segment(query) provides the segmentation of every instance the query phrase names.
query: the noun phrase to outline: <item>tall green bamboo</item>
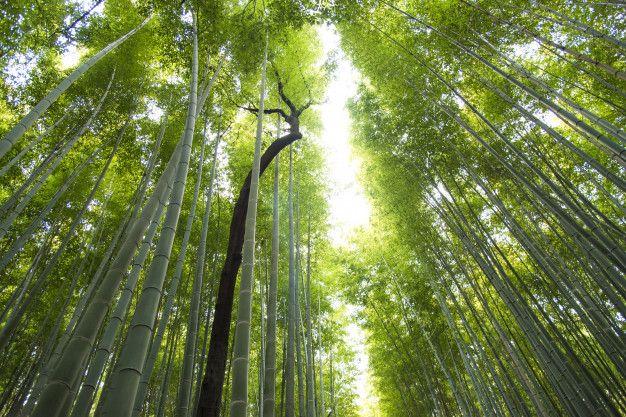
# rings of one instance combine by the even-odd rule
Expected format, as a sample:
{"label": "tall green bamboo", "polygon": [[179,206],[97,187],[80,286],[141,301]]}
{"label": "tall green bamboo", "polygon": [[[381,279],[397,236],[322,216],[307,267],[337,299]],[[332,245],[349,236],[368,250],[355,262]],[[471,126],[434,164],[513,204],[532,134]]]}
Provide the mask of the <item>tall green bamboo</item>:
{"label": "tall green bamboo", "polygon": [[334,380],[333,358],[333,354],[332,347],[329,354],[330,370],[330,408],[329,417],[335,415],[335,403]]}
{"label": "tall green bamboo", "polygon": [[[84,135],[100,112],[109,92],[114,79],[115,71],[113,71],[111,77],[104,93],[101,97],[88,118],[78,131],[74,134],[68,142],[63,145],[58,154],[51,159],[51,163],[47,166],[44,172],[36,178],[33,185],[23,197],[19,197],[20,189],[10,199],[15,201],[15,206],[11,208],[8,216],[4,218],[0,227],[0,239],[5,236],[16,219],[50,176],[51,173],[59,166],[63,159],[80,138]],[[64,191],[75,178],[75,176],[71,175],[60,189]],[[2,266],[4,265],[9,254],[14,254],[10,250],[9,253],[3,256]],[[82,163],[79,168],[85,167]]]}
{"label": "tall green bamboo", "polygon": [[26,153],[27,153],[31,150],[48,134],[63,122],[71,113],[70,111],[66,111],[57,121],[52,124],[48,126],[38,135],[36,139],[32,141],[26,146],[24,146],[22,150],[7,163],[0,168],[0,178],[12,167],[20,161]]}
{"label": "tall green bamboo", "polygon": [[[205,208],[202,223],[202,229],[196,255],[196,263],[194,271],[194,277],[189,317],[187,327],[187,335],[185,343],[185,350],[182,368],[182,372],[177,411],[178,416],[184,417],[190,412],[189,407],[191,399],[191,393],[193,378],[193,371],[195,363],[195,354],[197,337],[204,269],[207,237],[209,225],[217,162],[217,156],[220,139],[220,133],[218,132],[215,142],[213,156],[213,165],[211,170],[209,186],[205,200]],[[196,193],[198,193],[202,171],[201,167],[198,168],[198,178],[196,188]],[[203,157],[199,158],[202,162]]]}
{"label": "tall green bamboo", "polygon": [[[573,27],[585,33],[601,39],[603,39],[626,51],[626,43],[606,33],[598,31],[589,25],[584,23],[558,11],[536,0],[533,5],[554,15],[562,20],[553,19],[560,25],[564,25],[564,21],[569,23]],[[548,18],[545,16],[541,16],[543,19]]]}
{"label": "tall green bamboo", "polygon": [[[505,72],[487,59],[482,55],[467,47],[453,37],[415,16],[386,2],[384,3],[410,20],[416,22],[432,31],[484,65],[512,84],[518,87],[541,103],[547,108],[560,118],[573,126],[600,149],[607,153],[613,159],[622,166],[626,165],[624,148],[610,139],[590,125],[546,96],[538,93],[536,90],[521,82],[515,77]],[[441,81],[454,91],[456,90],[442,79],[441,75],[425,62],[421,60],[413,53],[405,50],[405,51],[431,72]],[[397,46],[405,49],[402,45],[383,31],[377,28]]]}
{"label": "tall green bamboo", "polygon": [[31,302],[39,296],[39,293],[45,284],[48,277],[65,251],[78,227],[85,213],[88,209],[104,177],[117,150],[119,144],[124,135],[127,125],[125,124],[120,133],[116,142],[97,179],[80,211],[76,215],[68,230],[65,234],[60,245],[49,260],[32,287],[28,296],[10,315],[0,333],[0,351],[4,349],[9,340],[8,338],[18,324],[24,312]]}
{"label": "tall green bamboo", "polygon": [[584,53],[581,53],[559,43],[555,42],[540,34],[523,26],[517,24],[507,19],[498,18],[488,11],[483,8],[465,1],[462,2],[469,5],[481,11],[499,23],[501,22],[505,23],[516,30],[529,36],[541,44],[547,46],[552,47],[571,56],[577,60],[587,63],[612,75],[621,80],[626,80],[626,72],[620,69],[600,61]]}
{"label": "tall green bamboo", "polygon": [[74,70],[52,90],[43,98],[8,132],[0,142],[0,158],[2,158],[22,136],[26,130],[30,128],[39,118],[59,97],[65,91],[84,73],[97,63],[110,52],[129,38],[146,25],[150,20],[152,16],[145,18],[140,24],[124,35],[109,44]]}
{"label": "tall green bamboo", "polygon": [[311,217],[309,212],[308,222],[307,255],[305,294],[305,313],[306,327],[305,325],[306,337],[305,343],[307,360],[306,361],[306,389],[307,417],[316,417],[315,382],[313,356],[313,336],[311,314],[311,227]]}
{"label": "tall green bamboo", "polygon": [[[276,324],[278,285],[279,234],[279,155],[276,155],[274,163],[273,202],[272,236],[271,257],[271,266],[268,295],[267,310],[267,323],[265,357],[265,371],[263,407],[263,417],[274,417],[276,406]],[[277,120],[277,138],[279,138],[281,133],[280,124],[282,116],[278,115]]]}
{"label": "tall green bamboo", "polygon": [[124,219],[120,222],[114,235],[105,252],[102,256],[99,263],[87,288],[83,291],[71,317],[51,356],[43,370],[38,380],[39,386],[34,387],[29,398],[30,406],[34,407],[35,401],[43,390],[51,373],[54,369],[70,339],[79,320],[83,315],[85,308],[92,297],[93,293],[99,285],[106,267],[109,263],[114,250],[117,246],[118,242],[126,228],[130,216],[127,214]]}
{"label": "tall green bamboo", "polygon": [[[39,358],[39,362],[37,371],[38,375],[30,389],[27,402],[23,404],[20,415],[25,416],[29,415],[37,401],[42,388],[46,381],[54,362],[59,356],[54,354],[64,345],[67,330],[57,342],[57,337],[65,318],[67,308],[72,297],[67,297],[61,312],[58,316],[57,322],[51,332]],[[75,286],[74,280],[78,280],[82,275],[87,265],[89,249],[89,247],[97,248],[100,243],[105,217],[102,217],[95,229],[89,242],[83,241],[81,252],[83,256],[77,269],[74,273],[73,280],[70,288]],[[102,206],[102,211],[106,212],[110,196]],[[73,317],[69,319],[68,328],[71,323]],[[71,289],[70,294],[73,295],[74,289]],[[82,297],[79,297],[79,304]]]}
{"label": "tall green bamboo", "polygon": [[252,166],[249,198],[247,204],[244,238],[242,253],[242,269],[239,294],[239,300],[236,327],[233,348],[232,376],[231,417],[246,417],[248,401],[248,377],[250,346],[250,327],[252,304],[252,292],[254,276],[254,260],[259,181],[265,95],[266,91],[266,73],[269,37],[269,31],[265,37],[265,44],[262,63],[259,105],[257,115],[257,123],[253,162]]}
{"label": "tall green bamboo", "polygon": [[[285,383],[285,376],[287,352],[287,342],[288,316],[288,312],[284,315],[283,324],[283,339],[282,348],[281,373],[281,379],[280,402],[280,406],[278,416],[285,416],[285,390],[286,392]],[[286,303],[282,304],[286,307]]]}
{"label": "tall green bamboo", "polygon": [[67,179],[55,193],[46,205],[29,224],[16,240],[12,242],[8,249],[4,252],[0,261],[0,270],[3,270],[24,247],[24,246],[41,227],[43,222],[59,201],[64,194],[75,181],[87,166],[90,165],[102,149],[100,146],[85,160],[75,168]]}
{"label": "tall green bamboo", "polygon": [[[186,252],[192,229],[192,225],[199,191],[199,183],[197,183],[198,192],[194,191],[195,196],[192,202],[184,233],[173,276],[168,287],[167,293],[168,295],[157,329],[150,346],[150,350],[144,364],[135,401],[133,415],[135,416],[139,414],[142,408],[152,373],[166,328],[172,308],[174,304],[175,298],[182,275],[184,263],[186,258]],[[219,73],[221,66],[218,66],[207,87],[209,94],[213,84]],[[200,115],[201,109],[200,107],[204,102],[199,101],[195,111],[196,118]],[[207,93],[204,97],[204,100],[208,97]]]}
{"label": "tall green bamboo", "polygon": [[26,294],[31,282],[32,278],[36,275],[39,268],[39,264],[49,251],[53,239],[57,233],[59,225],[57,224],[44,234],[43,239],[26,273],[25,277],[12,293],[10,298],[6,301],[2,311],[0,314],[0,323],[4,322],[7,314],[18,305]]}
{"label": "tall green bamboo", "polygon": [[[216,250],[212,255],[212,264],[210,276],[210,282],[205,295],[206,303],[205,309],[202,348],[200,355],[200,359],[196,368],[196,387],[194,395],[194,401],[193,410],[197,409],[199,402],[202,385],[202,373],[206,361],[210,326],[211,322],[211,314],[213,310],[214,300],[214,292],[219,256]],[[216,189],[216,223],[215,228],[217,233],[215,237],[216,247],[220,247],[221,237],[221,226],[220,222],[221,214],[221,207],[219,195],[219,186]],[[221,138],[222,132],[218,132]]]}
{"label": "tall green bamboo", "polygon": [[323,353],[324,351],[322,343],[321,323],[322,319],[321,312],[321,295],[318,299],[318,310],[317,331],[319,371],[319,391],[317,392],[318,396],[319,406],[319,417],[326,417],[325,398],[324,380],[323,363]]}
{"label": "tall green bamboo", "polygon": [[160,300],[179,217],[186,183],[196,120],[198,68],[198,48],[196,15],[193,11],[193,51],[188,112],[182,141],[181,154],[170,201],[153,260],[145,280],[125,342],[122,346],[115,377],[114,390],[108,394],[104,404],[104,412],[112,416],[131,416],[144,363],[147,355]]}
{"label": "tall green bamboo", "polygon": [[[124,240],[119,247],[112,263],[104,276],[93,298],[82,315],[71,338],[68,343],[48,383],[42,393],[41,399],[33,412],[33,417],[40,417],[57,416],[70,393],[71,385],[77,378],[81,371],[93,345],[111,302],[150,222],[159,205],[159,200],[163,200],[171,190],[174,176],[182,151],[180,142],[171,156],[165,169],[155,186],[152,194],[144,206],[140,216],[130,224]],[[111,252],[114,247],[110,246]]]}
{"label": "tall green bamboo", "polygon": [[599,125],[617,139],[623,142],[626,138],[624,132],[617,126],[582,106],[557,90],[551,87],[545,82],[538,78],[525,68],[503,53],[494,45],[481,35],[477,36],[493,51],[521,75],[550,94],[557,98],[584,117]]}
{"label": "tall green bamboo", "polygon": [[289,146],[289,176],[288,199],[289,221],[289,283],[288,292],[287,339],[285,374],[283,386],[285,387],[285,417],[295,417],[295,382],[294,378],[295,374],[295,335],[296,329],[295,325],[296,317],[296,289],[294,235],[293,196],[293,145]]}
{"label": "tall green bamboo", "polygon": [[152,242],[161,221],[162,213],[166,203],[159,206],[143,241],[140,250],[133,263],[124,288],[106,327],[92,359],[86,376],[78,395],[72,411],[71,417],[83,417],[88,415],[93,402],[93,398],[114,345],[119,329],[127,315],[130,304],[141,270],[150,250]]}
{"label": "tall green bamboo", "polygon": [[[551,338],[544,327],[534,318],[537,328],[533,329],[532,324],[526,321],[523,317],[519,317],[519,323],[532,343],[536,346],[539,357],[547,362],[546,367],[553,376],[553,385],[560,393],[563,404],[574,412],[576,403],[580,410],[591,410],[598,409],[603,402],[607,408],[606,410],[611,415],[616,414],[611,404],[600,396],[592,381],[587,380],[584,373],[574,376],[577,372],[572,365],[568,364],[562,356],[562,351],[556,347],[556,341]],[[514,286],[508,288],[501,283],[495,274],[501,274],[501,277],[508,281],[508,278],[502,267],[489,253],[483,242],[479,239],[475,239],[475,245],[472,250],[482,250],[486,258],[476,258],[488,275],[494,278],[493,282],[498,290],[503,292],[503,299],[509,303],[519,300],[514,304],[509,304],[513,313],[533,317],[534,315],[528,308],[526,301],[522,299]],[[576,382],[580,376],[584,378],[581,382]],[[580,402],[579,396],[585,397],[584,401]],[[541,308],[539,312],[547,319]],[[470,235],[475,235],[470,228]],[[462,239],[469,244],[469,239]],[[508,262],[504,257],[503,261]],[[550,326],[551,321],[547,320]],[[445,218],[445,213],[441,212]],[[493,262],[493,266],[488,265]],[[567,350],[571,351],[566,345]]]}
{"label": "tall green bamboo", "polygon": [[258,369],[258,397],[257,402],[258,412],[258,416],[263,416],[264,385],[265,363],[266,340],[264,311],[265,293],[265,284],[266,280],[259,279],[260,313],[260,346],[258,358],[259,362]]}
{"label": "tall green bamboo", "polygon": [[[166,349],[163,361],[164,373],[159,389],[158,396],[158,400],[155,405],[155,415],[158,417],[163,417],[165,412],[169,391],[169,384],[174,367],[173,361],[174,362],[176,350],[181,333],[180,324],[181,317],[180,310],[176,310],[174,318],[170,324],[170,328],[168,332],[168,340],[166,343]],[[178,298],[177,304],[181,301]]]}
{"label": "tall green bamboo", "polygon": [[296,202],[295,207],[296,211],[295,228],[296,253],[295,292],[295,344],[296,360],[297,382],[298,407],[299,417],[306,417],[306,397],[305,392],[306,390],[304,372],[307,360],[306,351],[303,359],[303,349],[306,349],[306,343],[304,336],[304,329],[300,304],[301,291],[300,286],[302,278],[301,256],[300,245],[300,223],[299,186],[298,180],[296,183]]}

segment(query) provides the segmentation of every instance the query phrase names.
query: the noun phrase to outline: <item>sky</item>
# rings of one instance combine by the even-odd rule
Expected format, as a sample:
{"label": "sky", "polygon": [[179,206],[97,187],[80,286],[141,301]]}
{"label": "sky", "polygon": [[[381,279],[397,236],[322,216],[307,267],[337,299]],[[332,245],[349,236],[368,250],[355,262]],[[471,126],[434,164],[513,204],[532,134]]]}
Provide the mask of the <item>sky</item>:
{"label": "sky", "polygon": [[329,199],[330,217],[329,222],[331,226],[330,238],[332,243],[337,246],[343,246],[347,245],[354,230],[369,224],[371,209],[362,186],[358,180],[360,161],[353,153],[349,142],[350,134],[350,116],[346,106],[347,100],[356,94],[358,74],[340,49],[338,33],[331,27],[323,25],[318,27],[318,33],[322,43],[325,56],[336,50],[337,71],[329,86],[326,99],[323,105],[319,106],[323,125],[323,130],[319,144],[323,148],[327,167],[327,176],[330,181],[330,192]]}
{"label": "sky", "polygon": [[[318,26],[318,32],[326,58],[332,52],[336,53],[337,68],[335,76],[329,86],[325,103],[319,108],[323,125],[322,133],[319,142],[322,148],[327,168],[326,176],[329,180],[330,239],[333,246],[349,246],[351,235],[359,228],[365,228],[370,224],[371,208],[358,177],[361,162],[354,154],[350,144],[351,120],[346,105],[348,100],[355,95],[359,75],[340,49],[339,37],[334,28],[327,26]],[[357,320],[353,319],[345,329],[347,345],[355,352],[354,365],[357,371],[354,388],[357,394],[357,406],[362,417],[377,417],[377,401],[372,388],[365,332],[360,326]],[[346,311],[348,317],[356,317],[357,307],[348,304]]]}

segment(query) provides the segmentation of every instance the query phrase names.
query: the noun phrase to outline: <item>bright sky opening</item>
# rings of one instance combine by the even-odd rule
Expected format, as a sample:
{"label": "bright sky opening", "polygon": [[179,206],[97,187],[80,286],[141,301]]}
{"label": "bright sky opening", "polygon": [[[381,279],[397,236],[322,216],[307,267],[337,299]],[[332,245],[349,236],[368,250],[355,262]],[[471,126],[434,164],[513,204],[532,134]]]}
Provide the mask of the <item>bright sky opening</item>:
{"label": "bright sky opening", "polygon": [[80,54],[78,48],[72,44],[65,50],[61,56],[60,70],[64,71],[68,69],[73,68],[78,64],[80,58]]}
{"label": "bright sky opening", "polygon": [[325,103],[319,106],[323,125],[323,131],[320,139],[320,143],[324,151],[330,184],[329,204],[330,208],[330,224],[331,228],[330,237],[332,244],[336,246],[346,246],[354,230],[360,227],[366,227],[369,223],[371,212],[371,208],[363,189],[357,178],[361,161],[353,154],[349,140],[351,122],[349,112],[346,106],[348,99],[356,94],[357,82],[359,75],[341,50],[339,44],[339,37],[334,28],[327,26],[318,26],[318,32],[323,46],[325,57],[334,51],[337,55],[337,69],[335,75],[329,86]]}
{"label": "bright sky opening", "polygon": [[[355,229],[370,225],[371,207],[358,178],[360,160],[353,154],[350,142],[351,124],[350,114],[346,106],[348,100],[356,94],[358,74],[341,49],[339,36],[333,27],[319,25],[318,30],[326,58],[332,52],[336,53],[337,67],[335,75],[329,86],[325,103],[320,106],[323,129],[320,142],[325,157],[330,188],[329,199],[330,216],[329,221],[331,228],[330,235],[331,243],[336,246],[347,246]],[[366,344],[366,334],[357,321],[353,319],[346,329],[346,343],[356,354],[354,364],[357,371],[354,388],[357,394],[357,406],[362,417],[376,417],[377,413],[377,399],[374,394],[369,371],[369,360]],[[355,317],[356,306],[347,306],[349,317]]]}

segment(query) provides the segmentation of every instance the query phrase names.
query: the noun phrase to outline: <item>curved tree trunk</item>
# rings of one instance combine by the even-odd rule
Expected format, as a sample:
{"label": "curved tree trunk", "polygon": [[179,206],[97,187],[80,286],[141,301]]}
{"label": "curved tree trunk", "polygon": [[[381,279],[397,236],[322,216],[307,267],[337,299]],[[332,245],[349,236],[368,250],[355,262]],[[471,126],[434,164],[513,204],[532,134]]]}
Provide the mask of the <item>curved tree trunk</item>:
{"label": "curved tree trunk", "polygon": [[[197,417],[218,417],[221,404],[222,391],[225,374],[233,299],[237,274],[241,264],[244,230],[244,225],[250,188],[251,173],[249,173],[245,180],[235,204],[231,221],[229,239],[225,262],[221,273],[214,315],[214,323],[212,328],[206,367],[201,390],[197,413]],[[295,141],[301,139],[303,135],[296,129],[288,134],[274,141],[264,152],[260,161],[260,176],[264,172],[276,155],[283,149]]]}

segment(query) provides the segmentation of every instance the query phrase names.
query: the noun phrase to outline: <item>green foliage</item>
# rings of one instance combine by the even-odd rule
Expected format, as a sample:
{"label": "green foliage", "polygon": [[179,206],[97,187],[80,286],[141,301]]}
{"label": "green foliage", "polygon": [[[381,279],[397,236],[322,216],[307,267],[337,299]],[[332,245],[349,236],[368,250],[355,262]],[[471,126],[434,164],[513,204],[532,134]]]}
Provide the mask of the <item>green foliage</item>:
{"label": "green foliage", "polygon": [[[5,136],[27,112],[79,65],[151,16],[152,20],[76,80],[36,121],[0,161],[0,218],[3,222],[39,177],[41,186],[0,240],[0,257],[16,244],[63,185],[69,187],[0,274],[0,327],[28,300],[32,300],[0,348],[0,415],[13,415],[34,405],[55,350],[71,334],[101,267],[106,274],[111,264],[112,243],[134,209],[146,203],[135,199],[154,151],[157,163],[145,196],[150,197],[185,127],[192,57],[192,9],[198,16],[200,94],[220,67],[211,95],[198,116],[180,222],[190,216],[201,141],[207,144],[202,184],[209,182],[211,146],[219,133],[223,135],[217,158],[217,182],[208,234],[192,394],[202,381],[203,352],[228,241],[233,206],[252,163],[255,116],[247,107],[256,108],[265,33],[270,39],[266,108],[287,110],[278,93],[278,82],[297,107],[312,104],[299,118],[303,138],[293,144],[300,278],[305,277],[307,231],[310,221],[311,243],[313,350],[322,352],[326,408],[335,417],[358,416],[356,353],[351,345],[349,327],[358,324],[366,333],[371,377],[381,416],[471,416],[626,415],[625,285],[626,263],[624,157],[626,22],[619,2],[463,0],[393,1],[348,0],[72,1],[4,1],[0,11],[0,135]],[[348,247],[334,247],[329,239],[328,181],[323,149],[316,140],[323,130],[319,112],[338,63],[335,55],[324,57],[317,24],[333,24],[341,36],[341,46],[361,76],[357,93],[348,104],[352,120],[352,144],[362,163],[359,175],[373,208],[371,225],[355,233]],[[189,314],[196,251],[201,233],[200,215],[195,215],[178,293],[162,293],[158,317],[168,298],[175,300],[150,383],[142,415],[174,414]],[[260,287],[268,282],[272,225],[272,176],[269,169],[260,179],[249,379],[250,413],[257,413],[261,339]],[[288,277],[288,157],[280,158],[280,241],[276,405],[280,407]],[[87,121],[115,74],[101,111],[53,172],[43,174],[64,143]],[[126,122],[128,126],[95,197],[67,242],[62,241],[86,200]],[[94,403],[107,396],[115,360],[129,327],[124,319]],[[275,113],[265,117],[263,150],[276,138]],[[49,276],[40,275],[58,248],[68,246]],[[170,259],[177,259],[181,249],[184,226],[179,223]],[[151,250],[138,283],[140,290],[155,253]],[[165,134],[160,148],[154,149],[164,112]],[[227,372],[223,401],[229,402],[230,378]],[[74,171],[93,154],[95,159],[79,172]],[[137,297],[132,298],[129,314],[136,314]],[[321,347],[317,337],[316,323],[321,323]],[[165,289],[174,271],[170,262]],[[195,213],[205,209],[202,197]]]}

